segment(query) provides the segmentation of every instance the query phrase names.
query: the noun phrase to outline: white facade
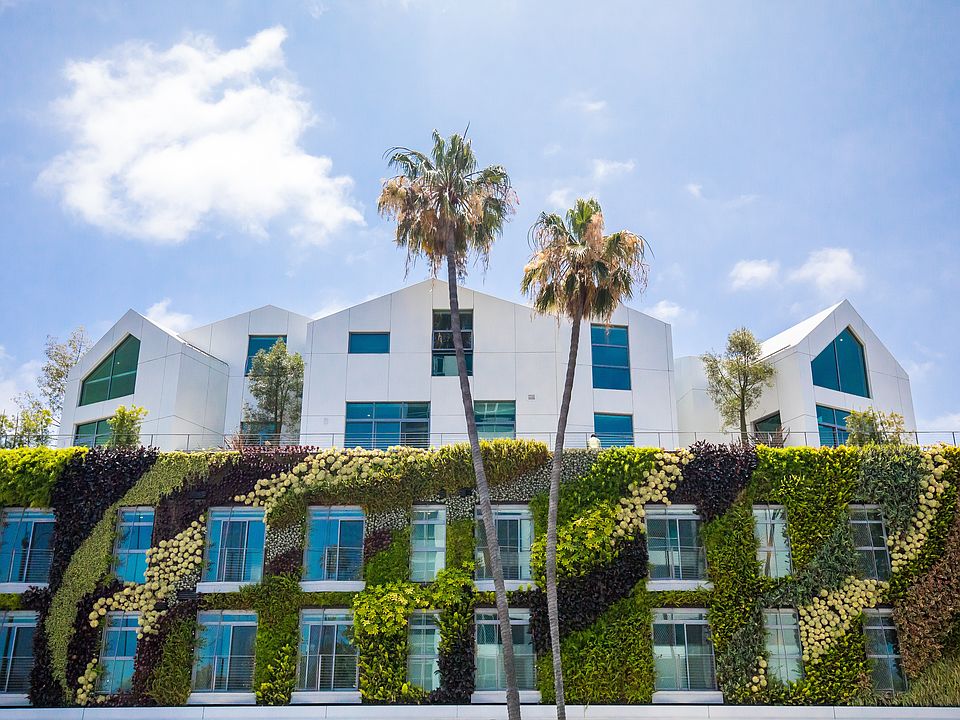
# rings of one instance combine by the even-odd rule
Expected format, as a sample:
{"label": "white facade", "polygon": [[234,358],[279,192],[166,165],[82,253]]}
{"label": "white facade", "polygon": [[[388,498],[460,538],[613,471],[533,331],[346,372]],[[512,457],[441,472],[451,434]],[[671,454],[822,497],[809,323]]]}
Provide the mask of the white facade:
{"label": "white facade", "polygon": [[[817,406],[844,411],[874,409],[904,416],[906,430],[915,431],[916,425],[909,378],[906,372],[848,301],[844,300],[762,343],[763,355],[776,369],[773,386],[765,390],[758,404],[748,414],[749,431],[754,432],[757,421],[779,413],[785,443],[791,445],[819,445]],[[697,439],[728,440],[730,436],[707,393],[706,377],[699,356],[689,356],[676,359],[678,414],[682,442],[687,445]],[[847,327],[863,347],[868,384],[868,397],[814,385],[811,362]]]}

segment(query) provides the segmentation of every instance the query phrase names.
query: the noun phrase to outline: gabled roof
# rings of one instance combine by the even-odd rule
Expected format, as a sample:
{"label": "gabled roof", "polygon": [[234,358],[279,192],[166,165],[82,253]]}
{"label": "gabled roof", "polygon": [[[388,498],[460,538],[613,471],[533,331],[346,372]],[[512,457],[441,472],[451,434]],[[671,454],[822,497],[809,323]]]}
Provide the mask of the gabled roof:
{"label": "gabled roof", "polygon": [[768,357],[780,351],[797,345],[811,333],[834,312],[845,303],[850,304],[846,299],[821,311],[814,315],[803,320],[791,327],[766,340],[761,343],[763,357]]}

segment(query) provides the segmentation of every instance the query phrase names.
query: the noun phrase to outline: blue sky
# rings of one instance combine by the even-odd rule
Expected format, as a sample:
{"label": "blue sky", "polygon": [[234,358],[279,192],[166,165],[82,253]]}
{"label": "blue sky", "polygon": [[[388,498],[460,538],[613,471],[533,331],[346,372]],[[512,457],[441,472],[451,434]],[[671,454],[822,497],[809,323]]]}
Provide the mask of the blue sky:
{"label": "blue sky", "polygon": [[609,229],[628,228],[647,237],[655,252],[649,288],[631,304],[672,322],[677,355],[721,347],[728,331],[742,323],[764,338],[847,296],[911,374],[919,424],[928,429],[960,428],[960,174],[959,5],[947,3],[616,3],[420,0],[290,0],[286,2],[43,3],[38,0],[0,0],[0,272],[5,310],[0,331],[0,405],[33,382],[45,337],[84,324],[97,337],[130,306],[175,326],[195,325],[268,303],[316,316],[424,278],[422,266],[404,278],[404,260],[375,209],[387,147],[398,144],[427,148],[431,131],[469,131],[481,163],[506,165],[520,198],[519,209],[494,251],[487,274],[474,270],[467,285],[517,300],[520,270],[528,255],[527,232],[539,211],[563,208],[580,194],[599,197]]}

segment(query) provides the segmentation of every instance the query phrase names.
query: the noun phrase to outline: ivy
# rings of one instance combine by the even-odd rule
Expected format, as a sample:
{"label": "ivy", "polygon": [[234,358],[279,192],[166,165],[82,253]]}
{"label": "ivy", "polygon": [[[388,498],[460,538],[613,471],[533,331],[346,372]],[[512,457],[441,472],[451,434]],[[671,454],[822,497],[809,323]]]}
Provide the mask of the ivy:
{"label": "ivy", "polygon": [[192,688],[192,670],[194,662],[194,651],[198,627],[196,602],[185,602],[179,604],[162,619],[162,627],[159,636],[164,639],[159,660],[146,681],[147,688],[144,694],[158,706],[177,706],[186,704]]}

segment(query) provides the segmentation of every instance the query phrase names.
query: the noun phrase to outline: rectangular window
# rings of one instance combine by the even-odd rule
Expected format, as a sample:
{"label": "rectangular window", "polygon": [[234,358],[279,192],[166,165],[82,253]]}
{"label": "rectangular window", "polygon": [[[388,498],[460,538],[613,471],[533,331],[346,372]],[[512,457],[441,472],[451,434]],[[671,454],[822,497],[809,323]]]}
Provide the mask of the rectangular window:
{"label": "rectangular window", "polygon": [[781,578],[791,574],[792,570],[790,550],[787,533],[787,525],[786,512],[783,506],[773,505],[759,505],[753,507],[755,535],[758,543],[757,554],[757,559],[761,566],[761,572],[764,576],[772,578]]}
{"label": "rectangular window", "polygon": [[23,611],[0,612],[0,648],[3,652],[0,656],[0,693],[27,694],[30,689],[30,677],[33,665],[33,644],[37,621],[36,613]]}
{"label": "rectangular window", "polygon": [[110,418],[79,424],[75,426],[74,445],[90,447],[104,445],[108,443],[112,435],[112,429],[109,424]]}
{"label": "rectangular window", "polygon": [[823,447],[835,447],[847,443],[849,432],[846,426],[846,419],[850,412],[818,405],[816,406],[820,444]]}
{"label": "rectangular window", "polygon": [[440,634],[437,622],[438,613],[427,611],[414,611],[410,620],[408,635],[408,682],[429,692],[438,688],[440,684],[440,678],[438,665]]}
{"label": "rectangular window", "polygon": [[257,624],[256,612],[228,611],[203,611],[198,614],[199,630],[194,671],[193,692],[252,692]]}
{"label": "rectangular window", "polygon": [[388,354],[390,351],[390,332],[350,332],[348,340],[348,354]]}
{"label": "rectangular window", "polygon": [[139,584],[144,582],[146,567],[146,552],[151,546],[154,521],[154,509],[149,507],[139,507],[135,508],[120,508],[119,519],[114,549],[114,575],[123,582],[134,582]]}
{"label": "rectangular window", "polygon": [[475,409],[475,419],[480,439],[515,438],[516,428],[516,401],[477,401],[474,403]]}
{"label": "rectangular window", "polygon": [[872,684],[875,691],[886,694],[893,694],[907,691],[908,684],[901,666],[896,628],[890,610],[869,609],[864,611],[864,630],[866,637],[866,652],[871,671]]}
{"label": "rectangular window", "polygon": [[768,670],[768,674],[779,679],[783,683],[795,682],[803,677],[802,653],[797,612],[791,609],[772,609],[764,611],[764,621]]}
{"label": "rectangular window", "polygon": [[79,404],[81,406],[134,394],[140,345],[139,339],[129,335],[82,381]]}
{"label": "rectangular window", "polygon": [[303,579],[307,581],[359,581],[362,577],[364,525],[364,514],[360,508],[309,507]]}
{"label": "rectangular window", "polygon": [[283,341],[286,345],[287,335],[249,335],[248,342],[247,356],[245,366],[245,375],[249,375],[251,371],[253,359],[259,351],[269,352],[278,341]]}
{"label": "rectangular window", "polygon": [[410,580],[417,582],[431,582],[436,579],[437,573],[445,567],[446,537],[446,511],[444,506],[415,507],[412,512],[411,537],[411,567]]}
{"label": "rectangular window", "polygon": [[[501,691],[507,689],[503,667],[502,638],[496,611],[476,611],[476,669],[475,688],[480,691]],[[515,660],[517,683],[520,690],[536,690],[535,657],[532,636],[529,625],[529,610],[511,610],[510,614]]]}
{"label": "rectangular window", "polygon": [[661,609],[653,611],[653,638],[656,681],[655,689],[661,691],[698,690],[716,690],[714,655],[707,622],[706,611],[689,609],[680,610]]}
{"label": "rectangular window", "polygon": [[240,431],[244,444],[255,445],[264,445],[270,443],[281,444],[281,437],[276,423],[272,422],[250,421],[242,421],[240,425]]}
{"label": "rectangular window", "polygon": [[305,610],[301,612],[301,639],[299,652],[298,691],[355,691],[358,687],[358,653],[353,643],[353,616],[351,611],[339,609]]}
{"label": "rectangular window", "polygon": [[345,447],[351,448],[360,447],[367,449],[386,449],[393,446],[401,446],[425,448],[429,445],[429,432],[430,402],[381,402],[361,403],[347,402],[346,406]]}
{"label": "rectangular window", "polygon": [[860,570],[863,577],[868,579],[889,580],[891,573],[891,568],[885,526],[881,511],[877,506],[851,505],[849,509],[852,532],[855,546],[860,558]]}
{"label": "rectangular window", "polygon": [[633,446],[633,430],[632,415],[594,413],[594,431],[603,447],[620,446]]}
{"label": "rectangular window", "polygon": [[[530,555],[533,539],[533,521],[531,511],[526,507],[494,507],[493,511],[499,543],[504,576],[505,580],[526,581],[531,580]],[[476,513],[476,545],[475,558],[476,562],[475,577],[479,580],[489,580],[493,578],[489,568],[485,531],[478,506]]]}
{"label": "rectangular window", "polygon": [[600,324],[591,324],[593,388],[627,390],[631,389],[629,362],[629,351],[628,330],[627,326],[608,326]]}
{"label": "rectangular window", "polygon": [[0,582],[9,583],[43,584],[48,582],[52,556],[52,539],[54,527],[54,515],[52,511],[38,509],[8,508],[3,511],[0,532]]}
{"label": "rectangular window", "polygon": [[107,612],[99,664],[100,674],[97,680],[97,691],[104,694],[113,694],[130,691],[134,670],[134,660],[136,655],[139,614],[134,612]]}
{"label": "rectangular window", "polygon": [[645,511],[651,580],[706,580],[706,566],[705,553],[700,536],[700,520],[693,506],[678,506],[648,505]]}
{"label": "rectangular window", "polygon": [[[433,310],[432,352],[432,376],[458,376],[451,321],[451,314],[449,310]],[[461,332],[468,374],[472,376],[473,362],[473,310],[460,310]]]}
{"label": "rectangular window", "polygon": [[262,576],[265,530],[263,509],[244,507],[212,508],[208,514],[208,533],[207,556],[203,578],[204,582],[259,582]]}

